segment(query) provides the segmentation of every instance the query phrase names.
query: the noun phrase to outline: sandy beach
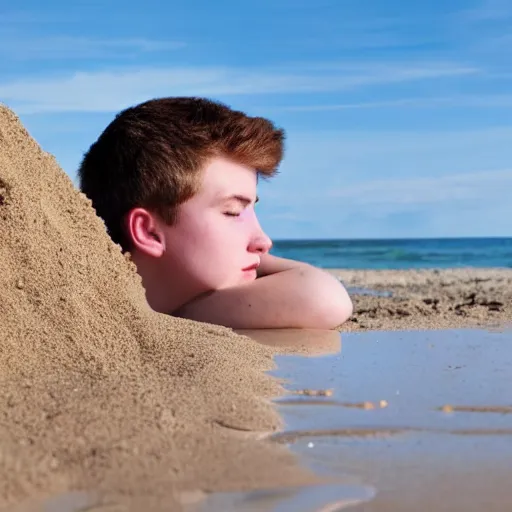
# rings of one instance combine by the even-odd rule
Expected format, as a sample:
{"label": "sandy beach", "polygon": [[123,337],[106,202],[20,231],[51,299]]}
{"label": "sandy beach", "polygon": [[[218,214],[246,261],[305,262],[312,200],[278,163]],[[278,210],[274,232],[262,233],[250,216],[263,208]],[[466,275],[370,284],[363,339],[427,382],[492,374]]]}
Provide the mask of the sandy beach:
{"label": "sandy beach", "polygon": [[[420,270],[354,270],[330,269],[350,290],[354,305],[354,314],[348,322],[340,327],[340,331],[423,329],[443,329],[469,327],[495,327],[512,323],[512,269],[485,269],[470,268],[464,269]],[[368,289],[379,292],[379,297],[366,294]]]}

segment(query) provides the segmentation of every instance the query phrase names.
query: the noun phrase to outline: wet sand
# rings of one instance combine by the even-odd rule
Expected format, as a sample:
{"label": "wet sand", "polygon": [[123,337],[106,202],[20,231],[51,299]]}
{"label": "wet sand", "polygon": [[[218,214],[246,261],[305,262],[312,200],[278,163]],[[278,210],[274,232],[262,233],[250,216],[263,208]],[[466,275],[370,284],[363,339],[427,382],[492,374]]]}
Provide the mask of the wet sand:
{"label": "wet sand", "polygon": [[350,320],[339,328],[342,331],[422,329],[443,329],[494,326],[512,323],[512,269],[484,269],[469,268],[465,269],[421,270],[355,270],[329,269],[349,288],[354,304],[354,314]]}

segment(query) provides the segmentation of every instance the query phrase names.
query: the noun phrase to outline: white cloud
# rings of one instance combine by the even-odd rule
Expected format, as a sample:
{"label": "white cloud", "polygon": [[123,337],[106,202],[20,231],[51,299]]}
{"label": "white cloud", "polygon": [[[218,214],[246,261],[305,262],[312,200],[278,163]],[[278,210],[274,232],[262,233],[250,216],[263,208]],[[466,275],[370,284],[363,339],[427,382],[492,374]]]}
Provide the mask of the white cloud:
{"label": "white cloud", "polygon": [[11,26],[15,24],[35,24],[39,25],[42,23],[50,23],[70,21],[70,17],[61,13],[53,12],[46,9],[41,9],[40,11],[32,10],[23,10],[13,10],[0,12],[0,24],[4,24],[7,26]]}
{"label": "white cloud", "polygon": [[[496,55],[501,54],[509,56],[512,45],[512,35],[510,31],[512,27],[506,27],[501,30],[501,34],[499,30],[494,30],[486,37],[481,37],[474,46],[477,51],[496,56]],[[510,79],[510,73],[504,76]],[[497,74],[498,77],[503,76],[502,73]],[[508,65],[505,69],[511,69]]]}
{"label": "white cloud", "polygon": [[[329,238],[346,237],[362,238],[437,236],[506,236],[511,234],[512,205],[509,200],[512,187],[512,169],[503,169],[446,175],[438,178],[426,177],[400,179],[376,180],[311,194],[303,190],[299,193],[288,190],[279,198],[277,193],[269,200],[261,201],[260,214],[264,227],[269,229],[269,235],[276,238],[305,237]],[[274,217],[276,208],[285,209],[287,213],[276,226]],[[305,212],[309,223],[298,223]]]}
{"label": "white cloud", "polygon": [[482,0],[470,8],[459,11],[454,20],[453,32],[454,40],[459,48],[463,48],[466,53],[470,54],[480,62],[485,62],[488,69],[494,69],[499,72],[505,69],[510,69],[510,59],[509,59],[511,39],[510,35],[512,28],[512,3],[508,0]]}
{"label": "white cloud", "polygon": [[349,103],[340,104],[308,105],[289,106],[280,108],[277,110],[300,112],[315,112],[345,110],[360,109],[403,108],[461,107],[476,108],[508,108],[512,107],[512,95],[506,94],[489,95],[465,95],[442,97],[426,97],[406,98],[384,101]]}
{"label": "white cloud", "polygon": [[468,75],[478,73],[478,69],[472,67],[448,65],[444,63],[424,65],[418,64],[402,63],[393,65],[382,65],[342,69],[328,69],[321,72],[301,69],[300,71],[272,69],[242,69],[215,67],[201,67],[128,69],[111,71],[79,72],[68,75],[41,79],[27,77],[6,83],[0,83],[0,99],[19,113],[60,112],[70,111],[95,112],[113,112],[155,96],[184,95],[199,95],[212,97],[226,95],[327,92],[354,89],[367,86],[416,81],[443,77]]}
{"label": "white cloud", "polygon": [[359,26],[346,22],[343,26],[339,26],[337,37],[328,40],[316,38],[312,36],[308,37],[301,33],[297,34],[295,39],[290,42],[300,47],[315,48],[333,47],[339,51],[369,49],[404,48],[432,43],[437,41],[434,36],[430,35],[410,33],[406,35],[400,32],[401,27],[398,23],[393,27],[389,27],[385,29],[370,24]]}
{"label": "white cloud", "polygon": [[110,39],[97,39],[84,37],[66,36],[50,36],[42,38],[24,37],[12,37],[2,39],[0,46],[0,54],[4,59],[33,60],[70,59],[102,59],[127,56],[131,57],[152,52],[161,52],[178,49],[186,45],[182,42],[172,41],[151,40],[142,38]]}
{"label": "white cloud", "polygon": [[501,20],[512,17],[512,9],[509,0],[483,0],[472,8],[466,9],[462,11],[462,15],[466,20],[476,22],[486,21]]}
{"label": "white cloud", "polygon": [[[511,234],[512,202],[512,144],[512,128],[493,127],[475,130],[411,131],[382,132],[377,130],[332,132],[315,130],[304,133],[291,132],[288,137],[288,150],[280,174],[260,189],[260,212],[271,235],[276,237],[301,236],[339,237],[424,236]],[[275,221],[267,215],[283,212],[308,216],[311,224],[294,226],[292,221]]]}
{"label": "white cloud", "polygon": [[437,204],[452,201],[463,201],[467,202],[476,201],[493,202],[505,200],[509,201],[512,189],[512,169],[503,169],[455,174],[436,177],[429,177],[383,180],[375,180],[349,186],[340,189],[328,191],[326,195],[339,199],[347,200],[363,205],[377,204],[408,205]]}
{"label": "white cloud", "polygon": [[289,151],[284,162],[292,175],[307,162],[311,172],[341,176],[344,181],[360,176],[364,178],[379,175],[410,175],[412,171],[418,171],[422,175],[433,174],[437,176],[443,173],[443,169],[452,169],[456,172],[465,170],[474,172],[487,168],[507,168],[512,160],[512,151],[510,141],[512,137],[512,127],[493,127],[474,129],[445,130],[441,128],[429,130],[401,130],[393,131],[371,130],[342,130],[330,131],[318,129],[305,132],[290,131],[288,135],[289,146],[293,147],[293,151]]}

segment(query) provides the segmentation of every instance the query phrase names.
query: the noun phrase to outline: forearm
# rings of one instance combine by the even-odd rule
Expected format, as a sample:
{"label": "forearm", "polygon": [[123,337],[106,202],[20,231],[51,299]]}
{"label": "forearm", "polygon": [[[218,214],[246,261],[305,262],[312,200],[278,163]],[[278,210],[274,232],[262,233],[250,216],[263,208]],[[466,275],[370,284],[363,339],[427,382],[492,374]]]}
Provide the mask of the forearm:
{"label": "forearm", "polygon": [[[194,320],[222,325],[237,329],[296,328],[331,329],[343,323],[352,313],[352,303],[342,284],[333,276],[321,270],[306,264],[297,264],[286,270],[269,274],[241,286],[217,290],[186,305],[180,310],[179,315]],[[272,263],[281,264],[284,260],[277,260]]]}

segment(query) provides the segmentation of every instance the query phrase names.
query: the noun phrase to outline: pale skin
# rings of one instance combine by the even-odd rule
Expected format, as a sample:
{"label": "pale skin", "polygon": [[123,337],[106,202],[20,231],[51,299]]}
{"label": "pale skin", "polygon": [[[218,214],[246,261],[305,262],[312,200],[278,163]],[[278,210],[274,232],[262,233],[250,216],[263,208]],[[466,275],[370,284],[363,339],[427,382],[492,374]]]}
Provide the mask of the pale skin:
{"label": "pale skin", "polygon": [[236,329],[307,328],[316,329],[333,329],[346,321],[352,313],[352,303],[345,289],[335,277],[308,264],[266,254],[262,256],[257,280],[235,287],[213,291],[186,304],[178,310],[179,316],[205,322],[223,325]]}
{"label": "pale skin", "polygon": [[261,228],[255,212],[257,176],[253,169],[220,157],[212,160],[204,169],[201,187],[195,196],[180,206],[178,222],[170,227],[155,214],[142,208],[135,208],[126,216],[126,227],[133,245],[132,256],[141,275],[149,304],[156,311],[194,320],[239,329],[264,329],[293,328],[332,329],[343,323],[351,316],[353,308],[349,295],[337,278],[322,270],[306,263],[280,258],[268,253],[273,243]]}

